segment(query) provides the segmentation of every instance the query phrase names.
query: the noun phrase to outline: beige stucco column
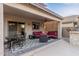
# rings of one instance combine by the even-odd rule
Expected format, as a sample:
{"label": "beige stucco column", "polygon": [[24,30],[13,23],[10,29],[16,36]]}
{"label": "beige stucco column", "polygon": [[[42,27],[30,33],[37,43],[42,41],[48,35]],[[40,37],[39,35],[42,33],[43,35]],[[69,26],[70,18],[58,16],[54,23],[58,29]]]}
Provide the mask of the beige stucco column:
{"label": "beige stucco column", "polygon": [[62,21],[58,22],[58,38],[61,39],[62,37],[62,22],[60,22]]}
{"label": "beige stucco column", "polygon": [[0,7],[0,56],[3,56],[4,54],[4,38],[3,29],[4,31],[3,26],[3,4],[1,2]]}

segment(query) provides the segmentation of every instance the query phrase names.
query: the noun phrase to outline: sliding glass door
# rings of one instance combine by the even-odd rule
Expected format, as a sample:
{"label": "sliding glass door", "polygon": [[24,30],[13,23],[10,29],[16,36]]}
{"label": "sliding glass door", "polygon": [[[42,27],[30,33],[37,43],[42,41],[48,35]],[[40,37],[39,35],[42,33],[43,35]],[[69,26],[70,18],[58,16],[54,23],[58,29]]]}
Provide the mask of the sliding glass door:
{"label": "sliding glass door", "polygon": [[18,34],[24,35],[25,31],[25,24],[20,22],[14,22],[10,21],[8,22],[9,26],[8,24],[9,29],[8,32],[9,36],[13,36],[20,35]]}

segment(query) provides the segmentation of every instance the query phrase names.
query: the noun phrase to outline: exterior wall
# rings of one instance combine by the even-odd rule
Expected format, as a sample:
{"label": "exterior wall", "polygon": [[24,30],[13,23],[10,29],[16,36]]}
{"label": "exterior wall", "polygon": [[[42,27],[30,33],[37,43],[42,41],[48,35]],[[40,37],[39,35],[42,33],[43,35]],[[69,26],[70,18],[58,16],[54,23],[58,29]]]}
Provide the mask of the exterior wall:
{"label": "exterior wall", "polygon": [[[37,20],[33,20],[33,19],[26,19],[26,18],[24,18],[23,16],[20,16],[20,15],[5,14],[5,17],[4,18],[6,19],[4,20],[4,28],[6,29],[4,30],[5,34],[4,35],[6,37],[8,36],[8,21],[24,22],[25,23],[25,33],[26,33],[26,38],[28,38],[28,35],[31,35],[33,31],[58,31],[58,35],[61,36],[61,30],[63,29],[60,27],[61,24],[60,24],[60,22],[59,23],[57,21],[47,22],[47,25],[46,26],[49,27],[47,29],[46,28],[44,29],[43,21],[40,21],[38,20],[38,21]],[[39,30],[34,30],[32,29],[32,22],[40,22],[42,24],[40,25],[40,29]],[[48,26],[47,26],[48,25]],[[49,28],[50,27],[50,28]]]}
{"label": "exterior wall", "polygon": [[71,23],[63,23],[62,27],[74,27],[74,25],[71,21]]}
{"label": "exterior wall", "polygon": [[58,31],[58,39],[61,39],[62,37],[62,22],[52,21],[48,22],[46,22],[45,25],[45,30],[46,32],[51,31]]}
{"label": "exterior wall", "polygon": [[[24,11],[25,11],[26,14],[27,12],[40,16],[46,18],[43,20],[47,19],[52,20],[60,22],[58,23],[61,23],[61,19],[56,17],[53,15],[41,9],[34,6],[30,4],[24,4],[26,5],[20,4],[15,4],[17,3],[13,4],[11,4],[5,3],[7,4],[3,4],[14,8]],[[60,28],[59,27],[61,27],[60,24],[59,25],[58,29],[60,30],[57,30],[61,32]],[[58,35],[61,36],[61,35],[62,34]],[[37,19],[37,21],[38,21],[38,20]]]}
{"label": "exterior wall", "polygon": [[70,34],[70,41],[69,39],[70,43],[71,44],[75,46],[79,46],[79,31],[71,31]]}
{"label": "exterior wall", "polygon": [[64,24],[63,22],[62,27],[62,36],[68,38],[70,34],[69,33],[69,32],[74,30],[74,25],[71,21],[70,23],[66,23]]}
{"label": "exterior wall", "polygon": [[4,26],[3,13],[3,4],[0,4],[0,56],[3,56],[4,54]]}
{"label": "exterior wall", "polygon": [[63,17],[65,18],[61,21],[64,23],[65,22],[77,22],[78,20],[78,16],[67,16],[69,17]]}
{"label": "exterior wall", "polygon": [[5,17],[4,24],[5,22],[4,26],[5,30],[4,29],[5,35],[3,36],[7,37],[8,35],[8,21],[13,21],[20,22],[24,22],[25,24],[25,28],[26,38],[28,38],[28,35],[31,35],[33,31],[43,31],[43,26],[41,25],[39,30],[33,30],[32,27],[32,23],[33,21],[38,22],[40,22],[42,24],[44,22],[35,20],[29,19],[27,19],[22,16],[9,14],[5,14],[5,15],[4,19]]}
{"label": "exterior wall", "polygon": [[74,28],[72,27],[63,27],[62,30],[63,37],[65,37],[67,38],[71,35],[70,34],[69,32],[74,30]]}
{"label": "exterior wall", "polygon": [[78,19],[79,16],[67,16],[69,17],[64,17],[64,20],[62,20],[62,27],[63,31],[62,34],[63,32],[63,37],[69,37],[70,35],[68,30],[66,29],[69,29],[71,31],[75,30],[74,23],[75,22],[77,22],[77,26],[79,27],[79,17]]}
{"label": "exterior wall", "polygon": [[56,21],[50,21],[49,23],[49,21],[45,23],[45,28],[46,26],[45,30],[48,31],[58,31],[58,22]]}

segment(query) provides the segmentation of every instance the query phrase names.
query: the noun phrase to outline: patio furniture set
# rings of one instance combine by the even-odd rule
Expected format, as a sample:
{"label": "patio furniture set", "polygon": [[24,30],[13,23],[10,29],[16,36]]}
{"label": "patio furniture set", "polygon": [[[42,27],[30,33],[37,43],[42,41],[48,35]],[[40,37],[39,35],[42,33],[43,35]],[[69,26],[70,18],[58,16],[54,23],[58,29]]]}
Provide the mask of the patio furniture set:
{"label": "patio furniture set", "polygon": [[7,41],[3,44],[7,45],[7,48],[12,51],[13,50],[17,47],[14,46],[18,46],[22,48],[26,39],[25,38],[21,36],[19,38],[17,35],[13,37],[6,37],[6,39]]}
{"label": "patio furniture set", "polygon": [[39,38],[39,42],[47,42],[50,38],[57,39],[57,33],[58,35],[57,31],[51,31],[47,33],[44,33],[40,31],[38,32],[33,32],[33,34],[31,35],[29,35],[29,39],[32,39]]}
{"label": "patio furniture set", "polygon": [[31,35],[29,35],[29,39],[41,38],[39,37],[43,36],[47,36],[48,38],[52,38],[57,39],[58,35],[57,31],[49,31],[48,33],[44,33],[40,31],[38,32],[33,32],[33,34]]}
{"label": "patio furniture set", "polygon": [[[15,46],[21,47],[22,48],[23,47],[25,42],[26,42],[26,40],[25,36],[21,36],[15,35],[17,36],[9,37],[5,38],[8,40],[5,42],[5,45],[7,45],[7,47],[10,51],[11,49],[11,53],[16,47]],[[51,38],[53,38],[57,39],[57,32],[56,31],[52,32],[54,31],[50,32],[47,32],[49,33],[45,34],[40,31],[41,32],[33,32],[33,35],[29,35],[29,39],[32,39],[30,40],[37,38],[39,38],[39,42],[42,43],[49,42],[47,41]]]}

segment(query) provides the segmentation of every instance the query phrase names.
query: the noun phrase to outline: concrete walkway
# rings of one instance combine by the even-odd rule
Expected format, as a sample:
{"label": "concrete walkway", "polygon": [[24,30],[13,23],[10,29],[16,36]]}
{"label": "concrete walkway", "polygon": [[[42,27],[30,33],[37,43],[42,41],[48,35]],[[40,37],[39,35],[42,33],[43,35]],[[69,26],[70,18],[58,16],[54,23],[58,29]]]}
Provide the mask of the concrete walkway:
{"label": "concrete walkway", "polygon": [[58,40],[60,41],[57,41],[53,43],[47,47],[40,50],[32,54],[34,56],[79,56],[79,46],[73,46],[71,45],[67,42],[63,40]]}

